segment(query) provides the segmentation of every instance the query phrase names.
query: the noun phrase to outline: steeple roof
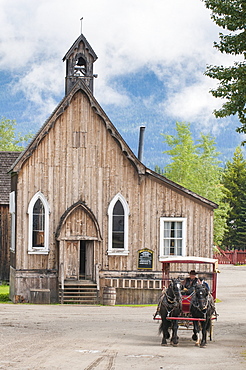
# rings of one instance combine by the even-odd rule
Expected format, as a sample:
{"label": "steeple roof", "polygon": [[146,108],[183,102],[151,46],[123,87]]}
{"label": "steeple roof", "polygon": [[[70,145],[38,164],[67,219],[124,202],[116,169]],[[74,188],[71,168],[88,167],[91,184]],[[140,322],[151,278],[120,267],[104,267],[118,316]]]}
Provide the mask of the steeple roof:
{"label": "steeple roof", "polygon": [[62,60],[66,62],[65,94],[68,94],[79,79],[83,79],[93,93],[93,78],[97,76],[93,74],[93,63],[97,60],[97,56],[83,34],[81,34],[73,44],[70,48]]}
{"label": "steeple roof", "polygon": [[63,58],[63,62],[64,61],[69,58],[74,51],[74,50],[78,48],[80,42],[82,41],[85,45],[85,47],[92,56],[95,62],[98,58],[96,54],[87,40],[83,34],[81,34],[73,44]]}

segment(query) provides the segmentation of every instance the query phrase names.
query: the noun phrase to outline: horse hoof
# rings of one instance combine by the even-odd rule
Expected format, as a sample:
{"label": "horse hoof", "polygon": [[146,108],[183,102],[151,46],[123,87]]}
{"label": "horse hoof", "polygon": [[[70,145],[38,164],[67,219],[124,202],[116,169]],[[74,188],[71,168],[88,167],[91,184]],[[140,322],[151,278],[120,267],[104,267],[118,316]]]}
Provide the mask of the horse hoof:
{"label": "horse hoof", "polygon": [[197,341],[197,337],[198,338],[196,334],[193,334],[192,336],[192,340],[195,341]]}
{"label": "horse hoof", "polygon": [[205,342],[203,345],[201,342],[200,347],[201,348],[205,348],[206,346]]}
{"label": "horse hoof", "polygon": [[161,343],[161,346],[167,346],[167,343]]}

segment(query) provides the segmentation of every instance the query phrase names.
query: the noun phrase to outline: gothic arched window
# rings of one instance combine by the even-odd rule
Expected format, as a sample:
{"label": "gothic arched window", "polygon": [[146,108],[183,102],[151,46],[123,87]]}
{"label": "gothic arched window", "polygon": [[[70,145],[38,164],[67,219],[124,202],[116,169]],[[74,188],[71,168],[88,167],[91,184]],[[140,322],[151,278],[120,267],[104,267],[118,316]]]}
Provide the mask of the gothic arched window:
{"label": "gothic arched window", "polygon": [[44,244],[45,224],[45,211],[44,206],[40,198],[38,198],[34,205],[33,210],[33,220],[32,241],[32,247],[35,248],[44,248]]}
{"label": "gothic arched window", "polygon": [[28,208],[29,220],[29,236],[28,253],[36,253],[47,254],[49,250],[49,206],[47,200],[41,192],[37,192],[31,200]]}
{"label": "gothic arched window", "polygon": [[117,200],[117,201],[114,206],[113,211],[113,216],[112,214],[113,219],[112,236],[112,249],[119,248],[124,248],[124,209],[120,200]]}
{"label": "gothic arched window", "polygon": [[111,255],[119,254],[128,255],[128,226],[129,208],[127,203],[125,199],[121,194],[117,194],[110,203],[108,210],[109,221],[108,234],[108,254]]}

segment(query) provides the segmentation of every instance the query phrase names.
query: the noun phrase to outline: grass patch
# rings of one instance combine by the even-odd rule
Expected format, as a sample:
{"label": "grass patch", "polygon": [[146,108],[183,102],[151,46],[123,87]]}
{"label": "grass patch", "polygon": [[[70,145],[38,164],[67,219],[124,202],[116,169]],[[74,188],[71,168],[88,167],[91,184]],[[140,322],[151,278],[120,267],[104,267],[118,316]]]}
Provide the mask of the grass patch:
{"label": "grass patch", "polygon": [[0,285],[0,303],[5,303],[10,301],[9,298],[9,286],[7,285]]}
{"label": "grass patch", "polygon": [[118,304],[114,306],[121,307],[154,307],[158,305],[156,304]]}

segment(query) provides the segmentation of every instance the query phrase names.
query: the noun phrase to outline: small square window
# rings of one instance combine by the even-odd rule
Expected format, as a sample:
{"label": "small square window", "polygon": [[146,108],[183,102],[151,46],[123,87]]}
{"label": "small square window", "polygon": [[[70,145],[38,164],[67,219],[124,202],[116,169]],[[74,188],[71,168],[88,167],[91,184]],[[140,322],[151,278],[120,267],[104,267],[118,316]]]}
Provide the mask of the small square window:
{"label": "small square window", "polygon": [[162,217],[160,220],[160,257],[167,256],[185,256],[186,240],[186,218],[168,218]]}

